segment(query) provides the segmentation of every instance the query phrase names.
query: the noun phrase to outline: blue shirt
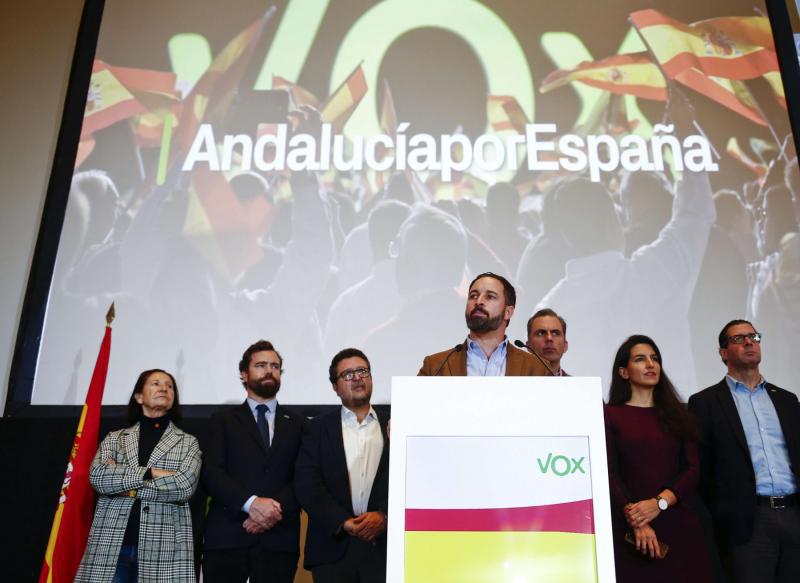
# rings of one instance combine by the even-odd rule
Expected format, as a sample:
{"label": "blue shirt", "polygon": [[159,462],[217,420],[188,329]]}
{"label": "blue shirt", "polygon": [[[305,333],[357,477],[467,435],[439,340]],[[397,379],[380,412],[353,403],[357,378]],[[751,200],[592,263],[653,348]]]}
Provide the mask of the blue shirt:
{"label": "blue shirt", "polygon": [[490,357],[487,357],[483,350],[478,343],[468,337],[466,355],[468,376],[504,376],[506,368],[508,339],[506,339],[495,349]]}
{"label": "blue shirt", "polygon": [[726,375],[726,380],[734,400],[743,427],[755,474],[757,495],[766,496],[782,496],[796,493],[796,483],[791,469],[786,441],[773,403],[768,393],[764,379],[752,390],[732,377]]}

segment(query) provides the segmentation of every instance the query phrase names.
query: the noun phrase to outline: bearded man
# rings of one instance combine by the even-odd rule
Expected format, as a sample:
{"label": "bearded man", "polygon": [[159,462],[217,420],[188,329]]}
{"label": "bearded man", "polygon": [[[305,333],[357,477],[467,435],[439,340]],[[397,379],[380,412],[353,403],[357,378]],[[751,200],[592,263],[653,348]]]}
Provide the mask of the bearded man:
{"label": "bearded man", "polygon": [[204,447],[203,483],[211,498],[205,532],[203,566],[204,581],[208,583],[223,582],[292,582],[298,565],[300,525],[299,510],[293,487],[295,461],[299,450],[303,419],[279,405],[276,396],[280,388],[283,369],[282,358],[270,341],[260,340],[246,349],[239,364],[240,380],[247,393],[246,402],[215,414],[210,421],[208,442]]}
{"label": "bearded man", "polygon": [[425,357],[418,376],[544,376],[552,374],[542,360],[529,352],[515,348],[506,338],[506,330],[514,313],[516,302],[516,293],[513,286],[505,277],[488,272],[477,276],[470,284],[465,313],[466,322],[469,332],[465,341],[452,348]]}

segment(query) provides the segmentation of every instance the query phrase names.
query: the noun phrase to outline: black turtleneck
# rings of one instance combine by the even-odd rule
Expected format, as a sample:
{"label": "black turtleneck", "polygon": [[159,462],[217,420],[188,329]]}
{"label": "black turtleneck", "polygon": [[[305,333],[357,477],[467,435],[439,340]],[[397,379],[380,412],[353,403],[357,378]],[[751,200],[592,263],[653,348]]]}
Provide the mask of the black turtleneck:
{"label": "black turtleneck", "polygon": [[[139,466],[146,467],[152,453],[170,422],[169,413],[160,417],[154,418],[142,416],[139,422],[138,461]],[[122,545],[138,546],[141,500],[137,497],[131,510]],[[152,479],[151,470],[148,468],[145,478],[147,480]]]}

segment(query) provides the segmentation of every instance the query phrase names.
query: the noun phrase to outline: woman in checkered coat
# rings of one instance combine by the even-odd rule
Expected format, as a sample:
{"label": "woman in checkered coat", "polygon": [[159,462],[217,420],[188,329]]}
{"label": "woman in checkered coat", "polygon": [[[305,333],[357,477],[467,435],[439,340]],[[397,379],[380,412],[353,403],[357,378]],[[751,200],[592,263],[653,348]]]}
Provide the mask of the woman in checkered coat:
{"label": "woman in checkered coat", "polygon": [[176,426],[173,421],[181,421],[177,388],[173,375],[159,369],[144,371],[139,377],[129,403],[128,414],[131,427],[110,433],[101,444],[91,466],[90,481],[99,496],[87,546],[75,581],[90,583],[180,582],[195,583],[193,540],[189,500],[196,488],[201,467],[201,453],[196,439]]}

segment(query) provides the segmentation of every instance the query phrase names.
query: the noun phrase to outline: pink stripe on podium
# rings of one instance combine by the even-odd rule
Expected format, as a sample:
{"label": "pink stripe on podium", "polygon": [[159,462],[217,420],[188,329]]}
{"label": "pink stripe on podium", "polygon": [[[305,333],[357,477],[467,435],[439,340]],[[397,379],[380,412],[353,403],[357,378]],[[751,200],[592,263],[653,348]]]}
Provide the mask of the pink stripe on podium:
{"label": "pink stripe on podium", "polygon": [[528,532],[559,532],[583,534],[594,534],[594,529],[592,499],[564,503],[529,507],[482,509],[406,509],[405,518],[405,531],[454,531],[486,532],[497,531]]}

